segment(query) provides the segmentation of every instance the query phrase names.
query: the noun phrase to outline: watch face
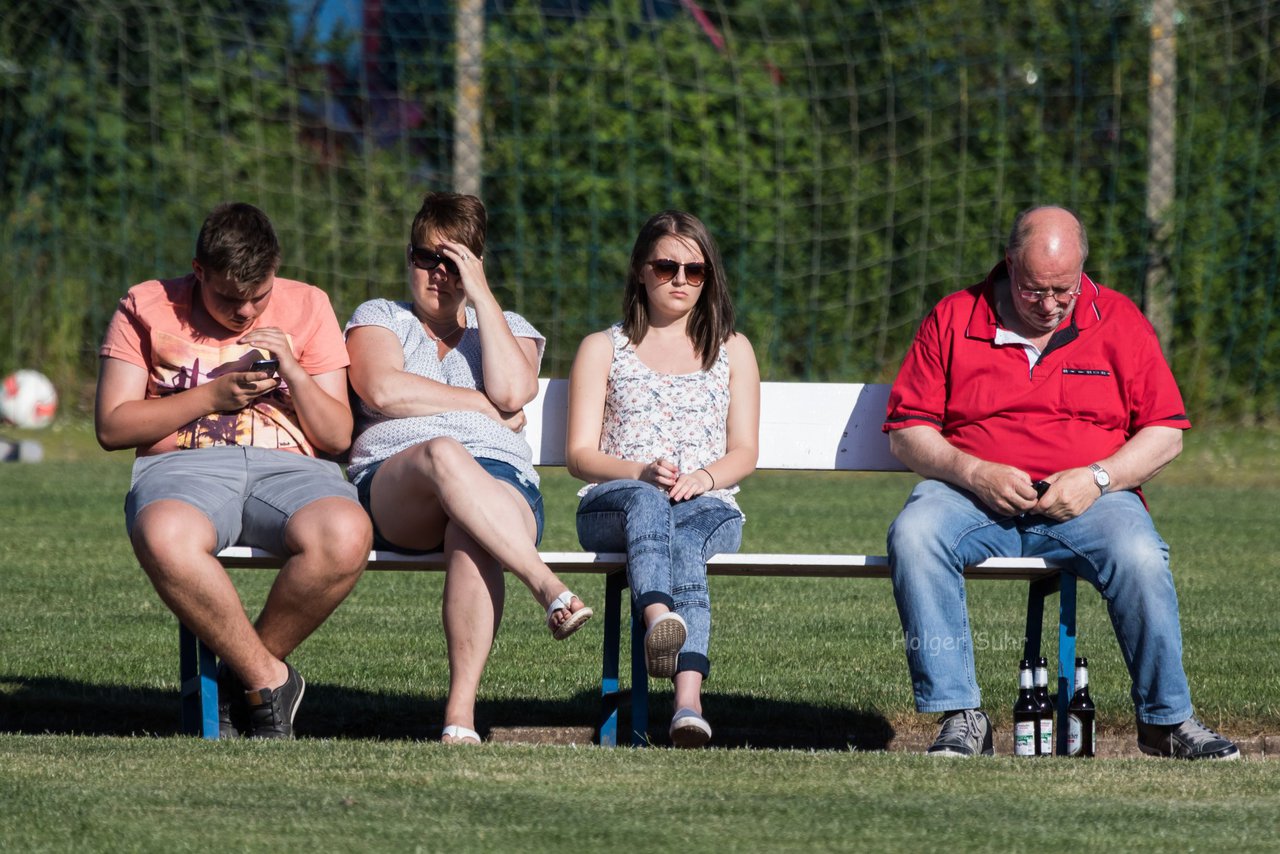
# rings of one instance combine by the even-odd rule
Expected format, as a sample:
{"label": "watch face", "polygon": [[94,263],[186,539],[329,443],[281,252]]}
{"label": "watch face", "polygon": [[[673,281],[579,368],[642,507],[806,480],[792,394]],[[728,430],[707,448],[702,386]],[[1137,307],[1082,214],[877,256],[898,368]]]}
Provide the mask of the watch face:
{"label": "watch face", "polygon": [[1099,467],[1094,467],[1094,480],[1099,486],[1104,488],[1108,486],[1110,482],[1109,473]]}

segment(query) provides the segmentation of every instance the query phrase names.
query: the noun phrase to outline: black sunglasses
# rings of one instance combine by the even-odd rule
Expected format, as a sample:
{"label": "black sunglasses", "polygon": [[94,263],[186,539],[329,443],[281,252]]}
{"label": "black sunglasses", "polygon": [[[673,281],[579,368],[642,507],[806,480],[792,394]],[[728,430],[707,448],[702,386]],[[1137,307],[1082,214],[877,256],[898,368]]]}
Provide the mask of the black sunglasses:
{"label": "black sunglasses", "polygon": [[697,287],[703,284],[712,265],[702,262],[697,262],[682,264],[666,259],[660,259],[648,262],[659,283],[667,283],[675,277],[680,269],[684,268],[686,281],[689,285]]}
{"label": "black sunglasses", "polygon": [[433,270],[443,264],[447,272],[457,276],[459,271],[455,262],[451,259],[428,248],[410,245],[408,249],[409,259],[412,264],[421,270]]}

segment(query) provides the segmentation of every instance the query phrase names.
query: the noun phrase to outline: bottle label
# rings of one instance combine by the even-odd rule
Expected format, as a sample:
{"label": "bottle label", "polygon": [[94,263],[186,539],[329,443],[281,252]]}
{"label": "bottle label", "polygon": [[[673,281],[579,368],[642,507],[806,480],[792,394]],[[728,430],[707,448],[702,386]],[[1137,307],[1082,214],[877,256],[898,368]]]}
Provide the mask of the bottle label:
{"label": "bottle label", "polygon": [[1015,756],[1034,756],[1036,752],[1036,726],[1035,721],[1020,721],[1015,723]]}
{"label": "bottle label", "polygon": [[1082,749],[1082,723],[1079,717],[1075,715],[1069,715],[1068,719],[1067,748],[1068,755],[1072,756],[1076,756],[1080,754]]}
{"label": "bottle label", "polygon": [[1041,755],[1053,756],[1053,717],[1046,717],[1040,719],[1040,751]]}

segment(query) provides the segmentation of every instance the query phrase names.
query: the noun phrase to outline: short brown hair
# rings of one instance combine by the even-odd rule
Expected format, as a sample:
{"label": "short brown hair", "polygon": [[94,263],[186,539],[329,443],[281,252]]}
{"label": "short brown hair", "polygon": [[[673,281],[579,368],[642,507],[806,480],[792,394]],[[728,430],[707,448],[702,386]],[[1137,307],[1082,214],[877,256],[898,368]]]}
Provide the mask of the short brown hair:
{"label": "short brown hair", "polygon": [[463,244],[478,257],[483,257],[487,228],[487,215],[484,205],[476,196],[446,192],[432,192],[425,195],[422,204],[413,221],[410,236],[410,244],[424,247],[428,233],[434,233],[437,237]]}
{"label": "short brown hair", "polygon": [[195,248],[195,260],[208,270],[225,276],[244,292],[250,291],[277,271],[281,258],[281,250],[276,233],[267,215],[257,207],[246,203],[223,203],[215,207],[207,216],[198,235]]}

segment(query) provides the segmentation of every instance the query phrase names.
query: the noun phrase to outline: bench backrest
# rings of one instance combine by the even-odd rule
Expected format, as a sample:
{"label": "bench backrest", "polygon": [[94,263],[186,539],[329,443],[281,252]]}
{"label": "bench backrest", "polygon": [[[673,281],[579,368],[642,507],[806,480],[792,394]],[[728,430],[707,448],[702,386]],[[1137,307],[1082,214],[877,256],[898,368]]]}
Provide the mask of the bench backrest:
{"label": "bench backrest", "polygon": [[[758,469],[773,469],[868,471],[907,471],[890,452],[887,438],[882,432],[889,390],[889,385],[836,383],[766,382],[761,384],[760,453]],[[533,464],[547,466],[564,466],[568,392],[568,380],[542,378],[538,398],[525,409],[528,420],[525,432],[533,450]]]}

